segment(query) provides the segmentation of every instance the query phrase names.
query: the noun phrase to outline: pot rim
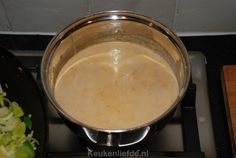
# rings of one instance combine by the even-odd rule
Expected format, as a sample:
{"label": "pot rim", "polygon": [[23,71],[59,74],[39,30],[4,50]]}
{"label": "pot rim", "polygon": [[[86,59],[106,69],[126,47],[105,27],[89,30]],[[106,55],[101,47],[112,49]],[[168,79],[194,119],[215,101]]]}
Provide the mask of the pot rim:
{"label": "pot rim", "polygon": [[[44,53],[41,64],[41,77],[43,88],[47,96],[54,107],[57,111],[67,119],[72,122],[83,127],[93,130],[101,132],[110,133],[120,133],[137,130],[143,128],[147,127],[157,122],[163,118],[175,108],[180,103],[186,92],[189,84],[190,78],[190,63],[187,51],[184,45],[178,36],[172,31],[167,27],[160,22],[150,17],[149,17],[129,11],[121,10],[113,10],[111,11],[105,11],[86,16],[82,18],[77,20],[66,27],[53,38],[48,45]],[[53,56],[54,52],[52,52],[59,41],[63,40],[67,34],[75,30],[91,24],[95,23],[99,21],[105,21],[107,20],[126,20],[130,21],[137,20],[143,24],[148,26],[162,33],[167,36],[179,51],[182,59],[184,63],[184,70],[186,74],[184,80],[184,85],[180,91],[178,96],[172,105],[164,112],[156,118],[151,121],[141,125],[129,128],[121,129],[104,129],[91,126],[77,120],[73,118],[62,109],[51,94],[48,81],[48,69],[51,57]]]}

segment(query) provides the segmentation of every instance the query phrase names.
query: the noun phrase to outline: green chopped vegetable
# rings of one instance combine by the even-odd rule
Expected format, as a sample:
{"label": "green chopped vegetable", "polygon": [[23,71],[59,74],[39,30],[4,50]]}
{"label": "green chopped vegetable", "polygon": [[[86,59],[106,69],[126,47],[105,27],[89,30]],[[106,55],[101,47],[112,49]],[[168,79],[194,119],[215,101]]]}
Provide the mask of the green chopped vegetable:
{"label": "green chopped vegetable", "polygon": [[20,106],[19,105],[19,104],[13,101],[13,102],[10,103],[10,105],[9,109],[16,117],[20,117],[24,115],[24,113]]}
{"label": "green chopped vegetable", "polygon": [[31,130],[32,128],[32,124],[31,117],[29,116],[25,116],[24,115],[23,120],[27,128]]}
{"label": "green chopped vegetable", "polygon": [[[31,115],[24,115],[24,113],[22,109],[18,103],[14,101],[11,101],[5,97],[8,95],[6,93],[2,91],[1,86],[0,87],[0,158],[34,158],[35,156],[35,151],[37,148],[36,146],[40,143],[34,138],[33,137],[33,131],[31,131],[32,127]],[[26,131],[30,131],[31,132],[27,135],[26,136]]]}
{"label": "green chopped vegetable", "polygon": [[11,134],[9,133],[5,133],[1,135],[0,142],[1,145],[8,145],[11,141]]}
{"label": "green chopped vegetable", "polygon": [[30,142],[26,141],[22,146],[17,148],[15,155],[15,158],[31,158],[35,156],[35,153],[33,148],[32,147]]}

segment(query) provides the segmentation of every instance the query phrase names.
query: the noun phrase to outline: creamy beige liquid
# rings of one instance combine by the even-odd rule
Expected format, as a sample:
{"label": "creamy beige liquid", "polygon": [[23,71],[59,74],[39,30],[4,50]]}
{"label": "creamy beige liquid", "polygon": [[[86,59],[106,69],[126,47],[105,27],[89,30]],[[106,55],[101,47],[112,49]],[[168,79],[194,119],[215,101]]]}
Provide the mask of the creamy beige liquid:
{"label": "creamy beige liquid", "polygon": [[61,108],[75,119],[88,125],[99,128],[106,129],[122,129],[135,127],[151,121],[156,118],[168,109],[178,96],[179,90],[177,81],[171,69],[165,60],[148,48],[133,43],[125,42],[106,42],[91,46],[83,50],[70,59],[62,69],[58,77],[55,88],[55,97]]}

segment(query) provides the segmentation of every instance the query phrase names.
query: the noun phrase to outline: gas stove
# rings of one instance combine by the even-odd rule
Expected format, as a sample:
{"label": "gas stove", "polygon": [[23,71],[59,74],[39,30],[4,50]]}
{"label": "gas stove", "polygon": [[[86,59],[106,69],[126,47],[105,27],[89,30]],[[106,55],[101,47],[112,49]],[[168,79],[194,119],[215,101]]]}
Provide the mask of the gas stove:
{"label": "gas stove", "polygon": [[[140,153],[145,152],[147,154],[135,156],[152,157],[187,157],[191,158],[216,157],[216,152],[213,131],[210,108],[208,96],[206,70],[206,57],[200,52],[189,52],[192,73],[191,80],[187,93],[177,111],[171,122],[167,124],[167,126],[158,133],[147,140],[137,145],[116,150],[116,152],[120,152],[117,157],[127,157],[120,154],[126,152],[138,151]],[[107,149],[103,149],[95,147],[92,147],[76,136],[64,123],[50,103],[47,101],[47,108],[49,124],[48,156],[48,158],[68,158],[96,156],[90,154],[97,150],[100,152],[106,152]],[[41,88],[40,75],[40,64],[43,53],[43,51],[12,51],[32,73]],[[132,158],[132,155],[127,156]],[[105,157],[109,155],[102,155]]]}

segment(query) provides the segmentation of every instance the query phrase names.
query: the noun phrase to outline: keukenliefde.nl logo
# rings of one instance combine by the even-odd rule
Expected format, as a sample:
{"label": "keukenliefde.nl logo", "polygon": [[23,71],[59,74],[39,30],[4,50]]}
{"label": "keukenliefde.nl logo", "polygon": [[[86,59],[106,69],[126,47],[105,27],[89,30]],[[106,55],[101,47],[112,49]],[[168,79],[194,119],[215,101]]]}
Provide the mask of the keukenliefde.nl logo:
{"label": "keukenliefde.nl logo", "polygon": [[113,151],[99,150],[101,151],[88,150],[88,156],[91,157],[148,157],[148,150],[144,151],[138,150],[125,150],[127,151],[119,150]]}

